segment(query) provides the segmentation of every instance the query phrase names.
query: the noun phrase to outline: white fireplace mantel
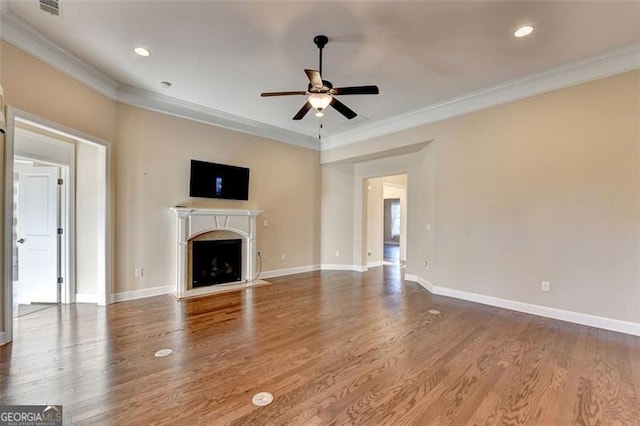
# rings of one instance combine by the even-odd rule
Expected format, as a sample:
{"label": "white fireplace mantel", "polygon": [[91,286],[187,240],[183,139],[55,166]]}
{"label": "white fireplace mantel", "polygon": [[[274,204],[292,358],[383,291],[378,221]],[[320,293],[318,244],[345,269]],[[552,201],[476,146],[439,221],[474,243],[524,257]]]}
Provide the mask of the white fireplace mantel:
{"label": "white fireplace mantel", "polygon": [[203,233],[214,231],[230,231],[236,233],[242,238],[246,259],[241,284],[244,285],[253,279],[256,268],[256,218],[263,210],[223,209],[216,209],[177,207],[170,208],[176,213],[177,226],[176,287],[176,297],[181,298],[199,294],[211,293],[228,288],[223,285],[217,285],[195,289],[188,289],[187,276],[188,241]]}

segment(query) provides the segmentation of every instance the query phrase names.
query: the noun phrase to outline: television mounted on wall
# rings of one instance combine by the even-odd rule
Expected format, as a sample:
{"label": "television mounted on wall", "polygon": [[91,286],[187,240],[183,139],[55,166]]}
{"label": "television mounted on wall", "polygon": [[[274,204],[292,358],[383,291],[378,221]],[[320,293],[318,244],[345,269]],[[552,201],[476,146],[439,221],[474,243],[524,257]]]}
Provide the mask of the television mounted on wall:
{"label": "television mounted on wall", "polygon": [[249,169],[247,168],[201,161],[195,160],[191,160],[189,197],[211,198],[237,200],[248,200],[249,186]]}

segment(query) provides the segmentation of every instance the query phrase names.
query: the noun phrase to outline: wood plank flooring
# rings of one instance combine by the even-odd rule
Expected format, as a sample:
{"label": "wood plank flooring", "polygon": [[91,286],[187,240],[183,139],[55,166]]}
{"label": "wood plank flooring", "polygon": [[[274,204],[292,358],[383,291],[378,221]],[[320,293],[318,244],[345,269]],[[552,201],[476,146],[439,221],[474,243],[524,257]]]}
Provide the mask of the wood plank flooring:
{"label": "wood plank flooring", "polygon": [[[431,295],[415,283],[403,282],[399,267],[376,268],[364,274],[345,272],[314,272],[270,280],[272,285],[183,301],[167,295],[115,304],[104,308],[80,304],[35,312],[16,321],[15,342],[0,349],[0,404],[63,404],[65,423],[131,425],[475,425],[572,425],[640,425],[640,338]],[[251,403],[252,395],[263,390],[275,395],[273,404],[258,408]],[[173,348],[173,354],[163,359],[153,356],[161,348]],[[441,315],[428,314],[429,308],[441,311]]]}

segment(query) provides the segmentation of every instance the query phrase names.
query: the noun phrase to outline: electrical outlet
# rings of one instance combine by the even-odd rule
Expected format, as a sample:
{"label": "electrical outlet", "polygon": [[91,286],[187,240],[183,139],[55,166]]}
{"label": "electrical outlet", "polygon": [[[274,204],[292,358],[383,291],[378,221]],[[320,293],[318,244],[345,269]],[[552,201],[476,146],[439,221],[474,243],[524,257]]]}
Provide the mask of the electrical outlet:
{"label": "electrical outlet", "polygon": [[368,256],[371,256],[372,255],[372,251],[369,250],[368,252]]}
{"label": "electrical outlet", "polygon": [[260,256],[261,256],[261,250],[257,250],[257,255]]}
{"label": "electrical outlet", "polygon": [[268,220],[264,219],[263,221],[263,225],[265,228],[268,227]]}
{"label": "electrical outlet", "polygon": [[136,267],[134,271],[134,273],[135,277],[140,278],[138,277],[143,277],[143,268],[141,267]]}
{"label": "electrical outlet", "polygon": [[541,291],[545,292],[549,292],[550,290],[550,282],[548,281],[542,281],[541,284]]}
{"label": "electrical outlet", "polygon": [[281,260],[284,261],[286,260],[286,254],[283,253],[281,256]]}
{"label": "electrical outlet", "polygon": [[426,259],[423,263],[423,266],[426,268],[428,268],[429,263],[428,262]]}
{"label": "electrical outlet", "polygon": [[337,257],[341,256],[340,255],[340,251],[336,250],[335,255]]}

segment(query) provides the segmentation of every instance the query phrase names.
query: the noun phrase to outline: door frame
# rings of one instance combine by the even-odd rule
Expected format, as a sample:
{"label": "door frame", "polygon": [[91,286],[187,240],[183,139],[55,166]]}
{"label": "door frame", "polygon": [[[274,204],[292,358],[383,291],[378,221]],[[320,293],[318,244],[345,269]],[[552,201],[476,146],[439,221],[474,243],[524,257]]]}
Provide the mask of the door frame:
{"label": "door frame", "polygon": [[[59,296],[59,303],[67,304],[76,302],[75,263],[75,154],[75,147],[72,152],[69,164],[61,164],[36,155],[26,155],[14,153],[14,163],[22,161],[34,161],[39,163],[58,167],[60,171],[60,177],[64,183],[59,190],[59,198],[58,219],[59,225],[63,230],[63,232],[58,249],[58,259],[59,267],[58,276],[64,279]],[[14,149],[15,147],[15,132],[14,134]]]}
{"label": "door frame", "polygon": [[14,139],[16,121],[23,122],[33,126],[43,128],[53,133],[85,143],[91,144],[99,148],[99,167],[102,180],[99,185],[98,234],[98,268],[102,273],[97,286],[98,292],[98,305],[105,305],[110,302],[112,285],[112,191],[111,164],[111,143],[19,109],[8,105],[7,112],[4,157],[4,203],[3,222],[4,226],[3,245],[3,323],[4,329],[0,334],[0,345],[11,341],[13,337],[13,303],[12,274],[13,252],[13,206],[14,200],[13,183]]}

